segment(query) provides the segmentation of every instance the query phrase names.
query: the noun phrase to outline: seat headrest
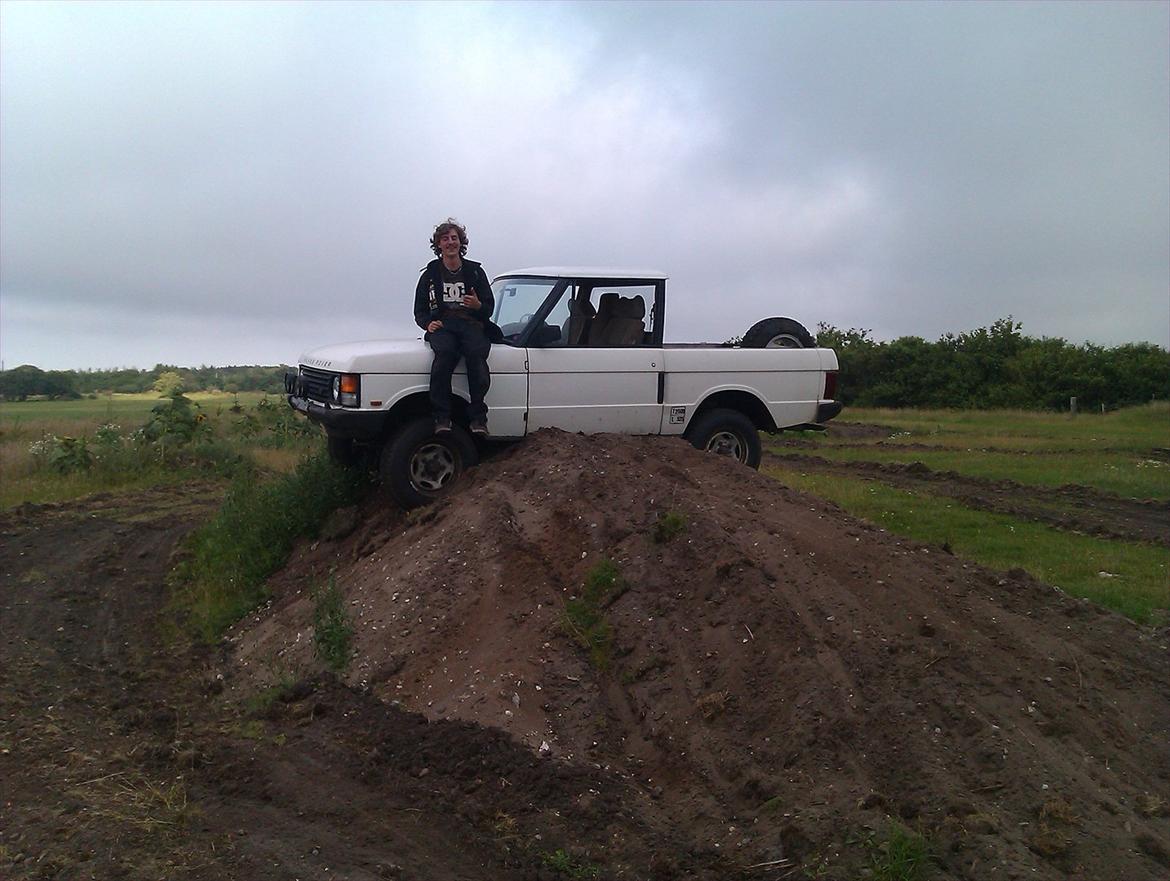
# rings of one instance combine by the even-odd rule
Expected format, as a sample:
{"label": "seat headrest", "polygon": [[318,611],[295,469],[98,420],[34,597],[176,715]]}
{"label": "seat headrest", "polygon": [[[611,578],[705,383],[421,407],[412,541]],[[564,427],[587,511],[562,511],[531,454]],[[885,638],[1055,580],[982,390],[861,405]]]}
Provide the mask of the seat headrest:
{"label": "seat headrest", "polygon": [[569,311],[571,315],[583,315],[588,318],[594,317],[596,312],[591,302],[585,300],[569,299]]}
{"label": "seat headrest", "polygon": [[643,319],[645,315],[645,301],[640,297],[622,297],[614,308],[614,317],[639,320]]}
{"label": "seat headrest", "polygon": [[613,315],[621,299],[619,294],[615,292],[606,292],[601,295],[598,308],[597,315],[603,317],[608,317]]}

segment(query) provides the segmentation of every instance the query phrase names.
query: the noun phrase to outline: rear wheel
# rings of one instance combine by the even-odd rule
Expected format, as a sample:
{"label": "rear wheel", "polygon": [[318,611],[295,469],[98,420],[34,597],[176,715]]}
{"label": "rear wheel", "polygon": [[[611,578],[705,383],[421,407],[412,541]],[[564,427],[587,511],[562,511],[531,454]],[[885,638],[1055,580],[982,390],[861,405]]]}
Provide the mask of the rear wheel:
{"label": "rear wheel", "polygon": [[698,416],[685,433],[685,438],[696,448],[732,458],[752,468],[759,468],[762,452],[759,435],[754,423],[745,415],[737,410],[725,409],[714,409]]}
{"label": "rear wheel", "polygon": [[803,325],[792,319],[781,317],[774,317],[761,320],[755,324],[744,334],[741,345],[744,348],[816,348],[816,340]]}
{"label": "rear wheel", "polygon": [[429,417],[421,417],[404,425],[392,436],[383,449],[380,461],[380,471],[382,482],[393,498],[404,508],[413,508],[430,503],[448,491],[464,471],[478,463],[478,455],[471,437],[460,426],[453,426],[452,431],[436,435],[433,431],[433,420]]}

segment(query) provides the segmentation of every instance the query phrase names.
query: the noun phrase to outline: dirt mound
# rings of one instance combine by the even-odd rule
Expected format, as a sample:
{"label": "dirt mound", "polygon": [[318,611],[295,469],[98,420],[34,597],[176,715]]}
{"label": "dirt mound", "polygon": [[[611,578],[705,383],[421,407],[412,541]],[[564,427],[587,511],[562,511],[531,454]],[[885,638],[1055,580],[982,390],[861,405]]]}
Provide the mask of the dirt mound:
{"label": "dirt mound", "polygon": [[449,500],[410,517],[371,509],[353,534],[304,549],[279,582],[272,606],[239,628],[235,658],[259,682],[314,667],[311,584],[331,570],[356,626],[349,684],[433,719],[464,720],[504,731],[558,767],[592,767],[625,793],[624,810],[643,827],[667,828],[695,844],[691,855],[718,854],[753,877],[856,877],[895,820],[928,839],[940,878],[1162,879],[1170,865],[1170,662],[1166,632],[1152,632],[1019,574],[992,572],[931,548],[895,539],[825,503],[675,440],[541,433],[481,466]]}

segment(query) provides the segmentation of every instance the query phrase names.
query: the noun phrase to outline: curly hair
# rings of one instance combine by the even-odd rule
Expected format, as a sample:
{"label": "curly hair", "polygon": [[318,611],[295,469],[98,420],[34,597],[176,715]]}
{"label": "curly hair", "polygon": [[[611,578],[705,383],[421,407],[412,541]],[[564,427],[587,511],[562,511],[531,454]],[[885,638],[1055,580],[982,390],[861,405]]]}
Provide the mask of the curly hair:
{"label": "curly hair", "polygon": [[469,242],[465,227],[453,218],[449,218],[435,227],[430,240],[431,249],[438,256],[442,255],[438,244],[440,237],[452,230],[457,231],[461,242],[460,253],[461,257],[465,256]]}

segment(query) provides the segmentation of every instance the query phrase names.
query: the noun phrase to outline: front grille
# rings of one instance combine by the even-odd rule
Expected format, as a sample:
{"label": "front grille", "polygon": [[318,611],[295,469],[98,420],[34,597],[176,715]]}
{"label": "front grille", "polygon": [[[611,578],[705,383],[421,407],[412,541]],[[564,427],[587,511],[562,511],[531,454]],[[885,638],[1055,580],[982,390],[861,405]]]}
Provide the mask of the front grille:
{"label": "front grille", "polygon": [[300,370],[300,378],[303,395],[308,399],[324,403],[333,403],[332,390],[334,377],[338,375],[330,372],[302,366]]}

